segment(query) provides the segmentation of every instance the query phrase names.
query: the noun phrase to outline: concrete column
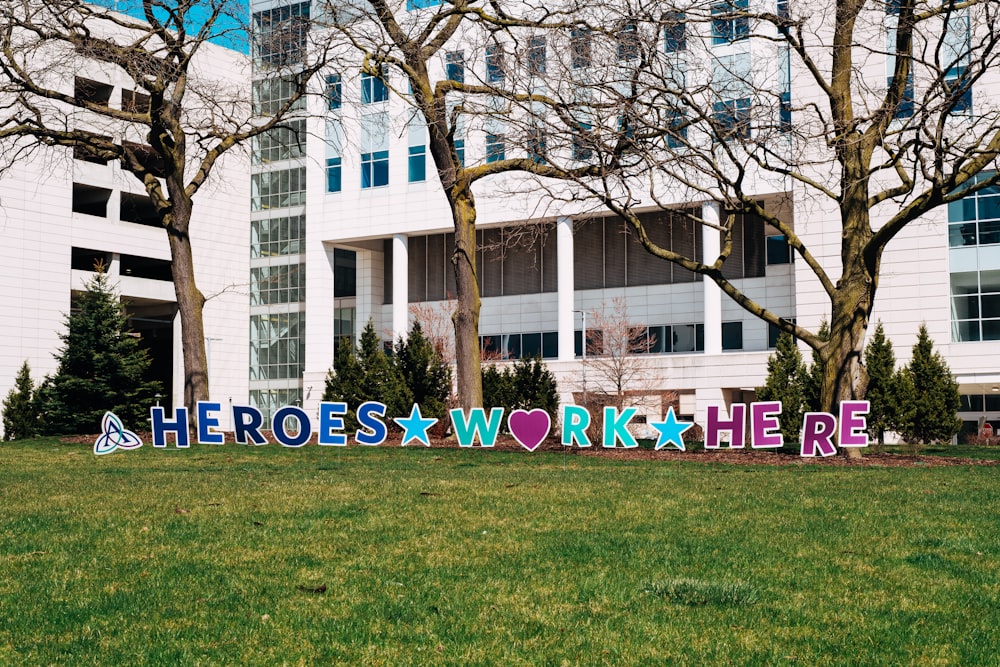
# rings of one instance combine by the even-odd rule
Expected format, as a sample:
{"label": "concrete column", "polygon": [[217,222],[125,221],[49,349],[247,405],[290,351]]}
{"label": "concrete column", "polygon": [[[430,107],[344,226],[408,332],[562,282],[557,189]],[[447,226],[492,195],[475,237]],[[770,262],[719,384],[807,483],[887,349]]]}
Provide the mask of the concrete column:
{"label": "concrete column", "polygon": [[575,358],[574,323],[574,296],[575,292],[574,277],[574,253],[573,220],[568,217],[560,217],[557,221],[557,307],[558,337],[558,361],[571,361]]}
{"label": "concrete column", "polygon": [[395,234],[392,240],[393,259],[392,274],[393,281],[392,290],[392,333],[394,341],[401,337],[405,337],[408,331],[408,237],[403,234]]}
{"label": "concrete column", "polygon": [[[704,351],[706,355],[722,353],[721,323],[722,323],[721,309],[722,291],[716,283],[706,277],[703,281],[704,297]],[[715,202],[707,202],[702,205],[702,217],[705,223],[703,230],[703,261],[709,264],[713,263],[719,254],[721,246],[721,233],[711,226],[720,224],[720,206]]]}

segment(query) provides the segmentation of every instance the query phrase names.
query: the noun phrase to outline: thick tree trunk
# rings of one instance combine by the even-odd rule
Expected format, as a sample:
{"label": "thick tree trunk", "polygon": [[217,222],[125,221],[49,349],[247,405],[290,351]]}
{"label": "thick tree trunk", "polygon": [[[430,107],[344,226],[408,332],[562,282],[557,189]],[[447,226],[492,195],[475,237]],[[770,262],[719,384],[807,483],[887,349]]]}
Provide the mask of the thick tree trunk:
{"label": "thick tree trunk", "polygon": [[[867,179],[859,172],[845,183],[845,194],[841,204],[842,223],[843,227],[841,255],[843,269],[832,300],[830,338],[819,354],[824,363],[820,395],[821,410],[833,414],[838,414],[840,402],[850,400],[864,400],[868,382],[867,372],[863,365],[863,353],[867,328],[871,313],[877,286],[879,256],[866,257],[867,244],[872,237],[867,198]],[[861,458],[860,449],[847,448],[845,453],[852,458]],[[854,172],[849,166],[858,163],[848,159],[847,173]],[[857,159],[856,154],[847,157]]]}
{"label": "thick tree trunk", "polygon": [[172,261],[173,282],[181,322],[184,377],[184,404],[189,410],[189,415],[194,415],[197,401],[208,401],[209,393],[203,315],[205,298],[196,285],[190,236],[187,232],[191,214],[191,206],[189,201],[186,206],[173,202],[173,224],[167,229]]}
{"label": "thick tree trunk", "polygon": [[465,410],[483,406],[481,360],[479,338],[479,321],[481,306],[476,258],[476,215],[474,199],[469,188],[455,185],[448,197],[452,209],[455,232],[455,245],[452,256],[458,295],[457,307],[452,316],[455,330],[457,385],[460,406]]}

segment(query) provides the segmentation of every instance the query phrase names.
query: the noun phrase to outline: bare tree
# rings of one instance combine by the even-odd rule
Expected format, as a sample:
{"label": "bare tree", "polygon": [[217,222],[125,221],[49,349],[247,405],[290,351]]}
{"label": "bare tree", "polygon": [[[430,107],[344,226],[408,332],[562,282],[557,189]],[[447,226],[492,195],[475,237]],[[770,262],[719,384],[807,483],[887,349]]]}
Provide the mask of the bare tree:
{"label": "bare tree", "polygon": [[[779,0],[774,10],[738,0],[699,5],[685,2],[655,5],[625,0],[609,4],[581,4],[579,18],[589,24],[561,37],[574,61],[567,83],[521,106],[536,108],[531,123],[544,126],[549,139],[548,163],[562,167],[566,181],[540,180],[554,201],[590,200],[624,218],[648,252],[705,276],[747,311],[810,345],[825,365],[821,391],[823,409],[832,411],[840,401],[864,396],[867,381],[862,356],[865,333],[875,301],[884,250],[902,230],[936,208],[1000,183],[1000,108],[986,90],[997,82],[1000,6],[989,0],[918,2],[914,0],[829,0],[825,3]],[[728,272],[742,213],[757,216],[783,235],[829,301],[829,340],[771,310],[744,293]],[[679,251],[657,240],[640,213],[651,208],[669,209],[721,236],[719,255],[709,259]],[[798,233],[792,220],[761,201],[763,193],[784,193],[838,230],[839,254],[823,252],[821,234],[810,239]],[[684,206],[684,202],[716,202],[719,220]],[[601,176],[578,178],[580,163],[596,165]]]}
{"label": "bare tree", "polygon": [[[456,279],[456,306],[451,318],[454,322],[458,395],[463,409],[482,405],[481,354],[478,334],[481,305],[476,257],[477,206],[473,186],[483,179],[511,172],[556,174],[541,157],[544,146],[530,127],[523,138],[508,138],[502,128],[513,108],[510,99],[524,105],[535,97],[534,87],[546,76],[547,58],[543,31],[572,24],[572,8],[554,9],[524,5],[517,7],[524,15],[514,16],[511,8],[468,0],[408,3],[404,0],[368,0],[345,4],[330,4],[326,10],[336,31],[356,54],[358,62],[367,74],[387,80],[392,71],[401,73],[405,84],[395,90],[410,106],[428,131],[428,147],[452,215],[456,241],[451,256]],[[471,130],[483,131],[495,138],[484,161],[466,163],[462,142]],[[505,149],[506,142],[529,147],[515,156]],[[581,175],[593,171],[590,165],[567,169],[570,175]]]}
{"label": "bare tree", "polygon": [[584,363],[590,385],[587,393],[599,392],[609,398],[619,410],[623,409],[627,401],[633,404],[651,400],[654,386],[653,368],[647,355],[656,348],[657,340],[650,336],[648,327],[630,317],[626,300],[622,297],[617,297],[590,312],[587,322],[587,353]]}
{"label": "bare tree", "polygon": [[[7,167],[39,145],[67,147],[98,159],[116,161],[142,183],[168,236],[176,298],[181,321],[185,380],[183,403],[189,407],[208,398],[207,364],[202,315],[205,298],[196,285],[189,226],[197,197],[223,155],[262,135],[280,130],[283,122],[300,107],[310,77],[323,65],[327,52],[320,44],[307,45],[308,25],[303,17],[258,27],[256,49],[272,55],[267,62],[288,84],[285,97],[260,116],[250,103],[248,59],[245,80],[230,83],[207,73],[211,66],[198,60],[208,40],[219,39],[247,43],[251,33],[249,6],[242,0],[133,0],[138,19],[78,0],[20,0],[0,4],[0,140]],[[84,87],[68,90],[82,64],[89,61],[128,76],[136,90],[118,107]]]}

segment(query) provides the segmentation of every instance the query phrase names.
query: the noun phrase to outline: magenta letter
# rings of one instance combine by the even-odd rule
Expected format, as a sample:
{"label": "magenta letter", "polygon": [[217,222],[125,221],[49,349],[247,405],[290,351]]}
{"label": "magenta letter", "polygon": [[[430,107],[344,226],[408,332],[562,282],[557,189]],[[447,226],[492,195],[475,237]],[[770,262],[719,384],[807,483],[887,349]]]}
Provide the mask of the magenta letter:
{"label": "magenta letter", "polygon": [[840,418],[838,443],[840,447],[868,447],[867,421],[865,417],[870,409],[870,401],[843,401],[840,405]]}
{"label": "magenta letter", "polygon": [[783,440],[777,416],[781,414],[782,406],[781,401],[755,402],[751,404],[751,415],[750,419],[751,429],[751,447],[756,448],[774,448],[783,446]]}
{"label": "magenta letter", "polygon": [[836,453],[836,448],[832,441],[837,429],[837,420],[833,415],[826,413],[815,413],[811,412],[805,414],[803,420],[801,452],[802,457],[812,457],[816,455],[817,446],[821,455],[825,457]]}
{"label": "magenta letter", "polygon": [[722,432],[729,432],[731,435],[730,448],[743,448],[745,436],[745,404],[737,403],[731,406],[731,419],[727,421],[720,418],[719,414],[720,410],[718,405],[710,405],[707,409],[707,426],[705,434],[705,448],[719,448],[719,437]]}

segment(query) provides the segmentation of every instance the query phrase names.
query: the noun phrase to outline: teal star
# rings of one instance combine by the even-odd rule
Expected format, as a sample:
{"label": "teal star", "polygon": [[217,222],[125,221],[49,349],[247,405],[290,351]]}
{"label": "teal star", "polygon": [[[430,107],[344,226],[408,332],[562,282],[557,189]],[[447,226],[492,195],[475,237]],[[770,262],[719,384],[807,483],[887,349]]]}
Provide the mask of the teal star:
{"label": "teal star", "polygon": [[412,440],[417,440],[429,448],[430,442],[426,431],[439,420],[432,418],[423,418],[418,404],[413,404],[409,417],[405,418],[393,418],[395,422],[405,429],[401,445],[406,447]]}
{"label": "teal star", "polygon": [[681,435],[687,430],[693,426],[693,423],[682,422],[678,422],[675,415],[672,405],[668,410],[665,421],[659,422],[651,422],[650,425],[658,431],[660,435],[655,446],[655,450],[660,450],[668,444],[672,444],[682,451],[686,451]]}

